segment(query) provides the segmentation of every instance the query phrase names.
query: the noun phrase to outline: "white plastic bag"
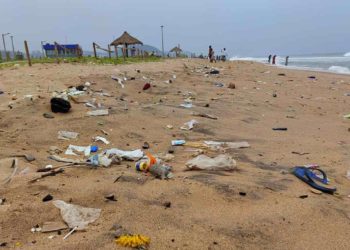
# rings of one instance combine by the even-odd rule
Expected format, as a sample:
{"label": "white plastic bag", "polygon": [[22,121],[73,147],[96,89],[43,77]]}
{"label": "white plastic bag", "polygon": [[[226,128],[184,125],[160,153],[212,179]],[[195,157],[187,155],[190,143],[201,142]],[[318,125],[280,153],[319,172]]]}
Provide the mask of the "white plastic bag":
{"label": "white plastic bag", "polygon": [[89,116],[104,116],[109,114],[109,113],[108,109],[104,110],[98,110],[88,111],[87,114]]}
{"label": "white plastic bag", "polygon": [[214,158],[211,158],[205,155],[200,155],[195,158],[187,162],[186,165],[190,170],[200,170],[221,171],[229,171],[234,170],[237,164],[236,162],[231,156],[227,155],[220,155]]}
{"label": "white plastic bag", "polygon": [[56,207],[60,209],[61,215],[64,221],[68,224],[69,228],[76,228],[76,230],[81,230],[85,229],[88,225],[89,224],[93,222],[99,218],[101,211],[101,209],[92,208],[88,208],[77,205],[69,204],[61,200],[57,200],[53,201],[53,203]]}
{"label": "white plastic bag", "polygon": [[88,147],[81,146],[69,145],[69,146],[66,151],[65,154],[68,155],[77,155],[77,154],[73,152],[75,151],[80,152],[84,152],[85,157],[86,156],[89,156],[91,152],[91,146],[86,146]]}
{"label": "white plastic bag", "polygon": [[129,160],[138,160],[144,156],[144,155],[143,151],[139,149],[132,151],[126,151],[120,150],[116,148],[111,148],[113,149],[106,150],[105,153],[109,158],[111,155],[115,155],[121,158]]}
{"label": "white plastic bag", "polygon": [[97,136],[92,139],[96,142],[99,141],[101,141],[106,144],[107,144],[107,145],[111,143],[105,138],[100,136]]}
{"label": "white plastic bag", "polygon": [[75,132],[67,131],[58,131],[58,139],[68,140],[71,139],[75,139],[77,138],[79,134]]}
{"label": "white plastic bag", "polygon": [[198,121],[193,119],[194,120],[190,120],[189,122],[184,123],[184,125],[179,129],[184,130],[192,130],[195,124],[198,124]]}

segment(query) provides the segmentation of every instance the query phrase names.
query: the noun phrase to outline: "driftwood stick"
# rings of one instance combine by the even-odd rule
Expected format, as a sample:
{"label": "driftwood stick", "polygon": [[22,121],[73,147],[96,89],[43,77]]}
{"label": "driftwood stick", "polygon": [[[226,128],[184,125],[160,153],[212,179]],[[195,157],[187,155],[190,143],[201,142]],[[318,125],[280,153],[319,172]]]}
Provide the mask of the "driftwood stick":
{"label": "driftwood stick", "polygon": [[51,171],[59,168],[73,165],[75,163],[65,163],[67,164],[60,165],[56,167],[50,168],[41,168],[36,171],[38,172],[49,172]]}
{"label": "driftwood stick", "polygon": [[50,154],[49,159],[54,160],[59,162],[72,163],[82,163],[82,161],[76,160],[65,158],[63,158],[57,155],[51,155]]}
{"label": "driftwood stick", "polygon": [[39,177],[36,178],[29,181],[29,183],[33,183],[37,181],[38,180],[42,179],[49,176],[55,176],[56,174],[63,173],[64,171],[64,169],[63,168],[59,168],[61,169],[51,171],[51,172],[44,174],[43,174]]}
{"label": "driftwood stick", "polygon": [[59,165],[55,167],[51,168],[41,168],[36,171],[38,172],[47,172],[61,168],[73,166],[77,166],[86,165],[85,163],[67,163],[65,164]]}

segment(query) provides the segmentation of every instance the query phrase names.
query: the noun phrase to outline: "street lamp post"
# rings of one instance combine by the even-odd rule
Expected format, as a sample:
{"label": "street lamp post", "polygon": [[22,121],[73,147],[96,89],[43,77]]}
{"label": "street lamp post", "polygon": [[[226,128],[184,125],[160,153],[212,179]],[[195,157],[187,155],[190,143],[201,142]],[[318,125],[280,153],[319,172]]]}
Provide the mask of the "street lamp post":
{"label": "street lamp post", "polygon": [[5,36],[11,34],[9,33],[4,33],[6,34],[2,34],[2,37],[4,49],[5,55],[7,62],[9,60],[6,49],[5,38]]}
{"label": "street lamp post", "polygon": [[162,56],[164,57],[165,56],[164,53],[164,41],[163,30],[164,26],[162,25],[161,24],[161,29],[162,43]]}
{"label": "street lamp post", "polygon": [[15,58],[15,52],[13,40],[13,36],[12,35],[10,36],[12,45],[13,58],[15,61],[16,56]]}

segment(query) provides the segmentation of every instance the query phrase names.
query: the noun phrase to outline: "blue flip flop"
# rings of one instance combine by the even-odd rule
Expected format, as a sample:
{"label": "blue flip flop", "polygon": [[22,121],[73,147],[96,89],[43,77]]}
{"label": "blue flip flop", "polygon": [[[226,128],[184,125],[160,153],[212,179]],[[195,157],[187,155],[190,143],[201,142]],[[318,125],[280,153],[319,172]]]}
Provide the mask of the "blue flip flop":
{"label": "blue flip flop", "polygon": [[298,166],[294,168],[293,173],[295,176],[309,185],[314,188],[325,193],[331,194],[335,193],[337,189],[335,188],[328,188],[320,185],[315,182],[315,180],[322,183],[327,184],[328,182],[327,176],[326,176],[325,172],[319,169],[316,169],[323,175],[323,179],[318,176],[308,168]]}
{"label": "blue flip flop", "polygon": [[[328,185],[329,183],[329,181],[327,177],[325,172],[322,170],[318,168],[308,168],[308,169],[310,172],[310,176],[311,178],[323,183],[323,184]],[[319,175],[314,172],[318,172],[322,175],[322,179]]]}

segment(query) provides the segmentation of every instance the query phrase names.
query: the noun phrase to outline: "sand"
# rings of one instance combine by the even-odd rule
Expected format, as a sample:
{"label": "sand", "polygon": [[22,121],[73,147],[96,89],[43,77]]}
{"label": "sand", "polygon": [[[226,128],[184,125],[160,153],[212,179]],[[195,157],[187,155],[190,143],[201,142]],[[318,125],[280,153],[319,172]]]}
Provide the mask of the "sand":
{"label": "sand", "polygon": [[[8,248],[33,249],[125,249],[116,245],[110,229],[116,223],[133,233],[151,237],[151,249],[350,249],[350,221],[349,194],[350,180],[345,177],[349,166],[349,135],[350,121],[342,117],[349,112],[350,97],[343,94],[350,92],[350,76],[283,69],[250,62],[228,62],[209,65],[205,60],[178,59],[161,62],[112,66],[70,64],[22,66],[0,70],[0,89],[6,93],[0,96],[0,160],[0,180],[12,173],[8,166],[12,154],[30,153],[37,159],[30,163],[19,157],[19,170],[10,183],[0,186],[0,198],[6,198],[6,202],[0,206],[0,243],[6,242]],[[74,167],[65,169],[64,173],[48,177],[34,183],[27,182],[37,176],[36,170],[50,164],[58,166],[57,162],[48,159],[50,146],[56,146],[63,150],[70,144],[85,146],[95,144],[103,149],[115,147],[125,150],[139,149],[147,141],[150,145],[148,152],[155,154],[166,153],[172,139],[185,139],[189,141],[217,140],[222,141],[248,141],[252,147],[227,151],[237,162],[237,170],[230,172],[214,172],[186,171],[185,163],[193,157],[193,152],[188,152],[186,147],[177,147],[174,153],[175,158],[168,163],[174,168],[174,179],[160,180],[136,171],[132,161],[105,168]],[[31,233],[31,227],[51,221],[62,222],[59,211],[51,202],[41,202],[47,194],[64,201],[83,206],[102,209],[101,216],[84,231],[75,233],[66,240],[61,240],[68,230],[58,233]],[[85,113],[92,109],[72,102],[72,111],[66,114],[56,114],[54,119],[44,119],[43,113],[50,112],[50,99],[53,91],[81,84],[87,81],[93,83],[91,89],[107,91],[112,97],[94,96],[98,101],[110,109],[110,115],[101,117],[88,117]],[[288,172],[295,166],[313,163],[320,165],[338,191],[337,195],[317,194],[310,191],[310,187]],[[67,141],[57,139],[58,130],[78,131],[79,139]],[[126,73],[137,80],[126,82],[123,89],[110,75],[122,75]],[[194,98],[192,109],[179,108],[189,91]],[[193,118],[199,122],[192,131],[184,131],[179,128]],[[205,65],[218,67],[220,74],[205,76]],[[94,136],[105,136],[112,143],[108,145],[91,142]],[[206,113],[217,116],[218,120],[192,116],[193,111]],[[117,201],[106,202],[104,195],[114,193]],[[150,80],[152,88],[142,92],[143,85]],[[272,127],[287,127],[288,131],[273,131]],[[236,89],[226,88],[229,83],[235,83]],[[216,156],[221,152],[206,152],[210,156]],[[164,83],[175,74],[172,84]],[[26,99],[24,95],[33,95],[33,101]],[[164,207],[164,202],[171,202],[171,208]],[[225,83],[224,87],[214,86],[218,83]],[[317,80],[308,79],[312,74]],[[110,135],[102,135],[101,129]],[[88,96],[80,99],[92,99]]]}

